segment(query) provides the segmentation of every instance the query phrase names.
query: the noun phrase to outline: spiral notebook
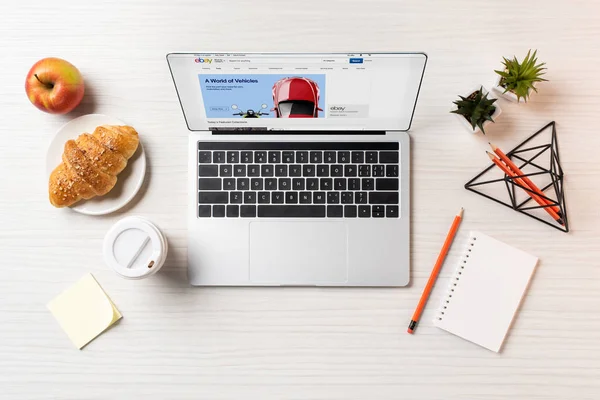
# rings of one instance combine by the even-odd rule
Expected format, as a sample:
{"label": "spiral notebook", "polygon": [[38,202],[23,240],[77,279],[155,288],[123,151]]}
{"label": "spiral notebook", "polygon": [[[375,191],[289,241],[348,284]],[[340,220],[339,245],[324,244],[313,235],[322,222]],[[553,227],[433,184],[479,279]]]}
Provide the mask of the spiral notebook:
{"label": "spiral notebook", "polygon": [[479,232],[472,231],[463,254],[450,282],[447,292],[442,298],[440,306],[434,320],[434,325],[462,338],[496,352],[500,350],[514,317],[525,294],[538,261],[538,258]]}

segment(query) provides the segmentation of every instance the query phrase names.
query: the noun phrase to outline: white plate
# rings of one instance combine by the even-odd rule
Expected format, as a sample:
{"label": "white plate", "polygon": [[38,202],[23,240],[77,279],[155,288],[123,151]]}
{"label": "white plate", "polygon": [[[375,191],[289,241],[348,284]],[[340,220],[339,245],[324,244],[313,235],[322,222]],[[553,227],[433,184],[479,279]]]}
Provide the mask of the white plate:
{"label": "white plate", "polygon": [[[140,139],[139,147],[134,154],[128,161],[126,168],[119,175],[115,187],[107,194],[103,196],[98,196],[88,200],[82,200],[69,207],[74,211],[89,215],[102,215],[111,213],[123,207],[133,199],[141,187],[144,180],[146,169],[146,156]],[[82,133],[92,133],[98,125],[128,125],[113,117],[100,114],[88,114],[72,120],[60,128],[52,140],[47,153],[46,170],[48,179],[53,170],[61,163],[64,145],[69,139],[75,139]]]}

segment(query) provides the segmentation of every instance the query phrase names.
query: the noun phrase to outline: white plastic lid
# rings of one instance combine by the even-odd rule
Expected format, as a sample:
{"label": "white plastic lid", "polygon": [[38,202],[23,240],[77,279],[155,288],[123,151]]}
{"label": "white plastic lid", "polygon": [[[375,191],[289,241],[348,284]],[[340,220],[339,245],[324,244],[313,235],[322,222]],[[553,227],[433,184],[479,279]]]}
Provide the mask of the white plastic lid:
{"label": "white plastic lid", "polygon": [[103,247],[104,257],[107,264],[123,277],[133,279],[140,279],[156,273],[163,266],[167,253],[167,241],[158,228],[148,220],[138,217],[126,217],[118,222],[110,229],[105,238]]}

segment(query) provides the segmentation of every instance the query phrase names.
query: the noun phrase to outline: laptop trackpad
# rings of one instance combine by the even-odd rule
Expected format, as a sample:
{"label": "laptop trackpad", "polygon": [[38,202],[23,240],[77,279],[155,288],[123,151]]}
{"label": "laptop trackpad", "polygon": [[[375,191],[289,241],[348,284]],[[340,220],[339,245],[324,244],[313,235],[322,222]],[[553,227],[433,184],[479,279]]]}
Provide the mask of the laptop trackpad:
{"label": "laptop trackpad", "polygon": [[297,222],[283,221],[252,221],[250,225],[250,281],[257,283],[277,284],[286,285],[323,285],[347,282],[347,228],[345,222],[329,222],[301,221]]}

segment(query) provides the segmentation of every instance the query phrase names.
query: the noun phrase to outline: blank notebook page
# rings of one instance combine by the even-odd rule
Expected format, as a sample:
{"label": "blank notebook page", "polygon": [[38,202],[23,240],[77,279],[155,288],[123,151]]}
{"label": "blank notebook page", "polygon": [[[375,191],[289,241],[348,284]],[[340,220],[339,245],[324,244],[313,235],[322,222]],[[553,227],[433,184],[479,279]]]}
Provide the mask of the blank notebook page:
{"label": "blank notebook page", "polygon": [[499,351],[517,310],[525,293],[536,266],[538,258],[479,232],[473,231],[449,285],[447,292],[443,297],[434,321],[434,325],[458,336],[496,352]]}

